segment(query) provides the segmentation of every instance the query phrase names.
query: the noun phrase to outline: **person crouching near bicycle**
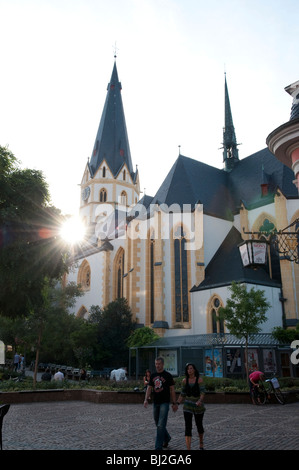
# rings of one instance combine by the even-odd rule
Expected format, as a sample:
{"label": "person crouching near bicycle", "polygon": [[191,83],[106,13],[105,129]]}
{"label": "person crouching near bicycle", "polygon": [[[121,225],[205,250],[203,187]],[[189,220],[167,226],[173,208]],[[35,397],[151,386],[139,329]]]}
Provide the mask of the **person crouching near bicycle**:
{"label": "person crouching near bicycle", "polygon": [[259,384],[259,382],[263,382],[265,380],[265,376],[263,372],[257,371],[253,371],[249,376],[250,395],[252,396],[254,394],[256,397]]}

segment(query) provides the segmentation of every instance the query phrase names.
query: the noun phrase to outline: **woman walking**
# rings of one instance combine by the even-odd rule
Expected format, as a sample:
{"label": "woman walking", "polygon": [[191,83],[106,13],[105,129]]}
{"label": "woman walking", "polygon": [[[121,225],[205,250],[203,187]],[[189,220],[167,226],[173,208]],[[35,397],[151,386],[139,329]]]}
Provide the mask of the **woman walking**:
{"label": "woman walking", "polygon": [[185,368],[185,377],[183,381],[183,387],[177,402],[178,406],[182,402],[184,402],[183,410],[185,423],[185,437],[187,449],[191,451],[192,427],[192,420],[194,415],[195,422],[199,437],[199,446],[200,450],[204,450],[203,443],[203,437],[204,433],[203,424],[203,418],[205,410],[205,407],[203,402],[205,391],[203,384],[203,380],[199,377],[199,373],[195,365],[188,363]]}

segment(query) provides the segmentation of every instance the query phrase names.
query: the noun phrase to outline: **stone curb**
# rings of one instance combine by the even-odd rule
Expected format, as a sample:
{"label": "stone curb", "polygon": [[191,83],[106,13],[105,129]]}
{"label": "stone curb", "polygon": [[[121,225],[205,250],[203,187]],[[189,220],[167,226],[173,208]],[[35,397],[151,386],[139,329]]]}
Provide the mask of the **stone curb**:
{"label": "stone curb", "polygon": [[[56,401],[85,401],[95,403],[124,404],[138,404],[143,402],[144,398],[144,392],[113,391],[105,391],[89,389],[52,389],[50,390],[36,390],[22,391],[0,392],[0,404],[11,404]],[[205,403],[210,404],[250,404],[251,400],[248,392],[206,392],[205,397]],[[293,403],[299,400],[299,389],[291,392],[285,392],[286,400],[287,403]]]}

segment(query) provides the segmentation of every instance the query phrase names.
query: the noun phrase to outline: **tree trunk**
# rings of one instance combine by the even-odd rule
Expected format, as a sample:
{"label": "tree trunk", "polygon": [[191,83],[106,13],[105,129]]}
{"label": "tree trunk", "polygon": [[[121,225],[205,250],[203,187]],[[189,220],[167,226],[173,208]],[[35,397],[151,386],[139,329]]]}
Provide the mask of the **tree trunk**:
{"label": "tree trunk", "polygon": [[248,339],[246,336],[245,341],[245,366],[247,382],[249,381],[249,377],[248,362]]}
{"label": "tree trunk", "polygon": [[34,371],[33,384],[33,388],[35,389],[36,387],[37,377],[39,358],[40,348],[41,344],[42,330],[42,325],[41,323],[39,330],[37,345],[36,350],[35,366]]}

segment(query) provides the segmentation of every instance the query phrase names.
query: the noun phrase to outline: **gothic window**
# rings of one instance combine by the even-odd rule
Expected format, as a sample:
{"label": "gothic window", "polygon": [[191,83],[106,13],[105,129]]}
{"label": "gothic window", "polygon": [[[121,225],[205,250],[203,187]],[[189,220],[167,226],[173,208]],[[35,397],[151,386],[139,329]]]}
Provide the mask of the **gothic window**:
{"label": "gothic window", "polygon": [[124,168],[123,173],[123,179],[125,182],[126,178],[126,171]]}
{"label": "gothic window", "polygon": [[106,176],[106,168],[104,165],[102,172],[102,175],[104,179]]}
{"label": "gothic window", "polygon": [[116,258],[115,269],[115,278],[116,298],[122,298],[124,294],[123,286],[124,272],[124,251],[122,248]]}
{"label": "gothic window", "polygon": [[222,305],[218,297],[214,297],[211,302],[210,311],[209,313],[210,317],[210,324],[211,326],[210,331],[213,333],[224,333],[224,322],[223,320],[219,318],[219,309]]}
{"label": "gothic window", "polygon": [[90,290],[91,276],[91,271],[89,263],[85,260],[84,260],[81,265],[78,274],[78,283],[81,287],[82,290],[86,291]]}
{"label": "gothic window", "polygon": [[154,324],[154,293],[155,295],[154,286],[154,254],[155,240],[151,238],[150,243],[150,322]]}
{"label": "gothic window", "polygon": [[106,189],[102,188],[100,191],[100,198],[99,196],[100,202],[106,202],[107,198],[107,193]]}
{"label": "gothic window", "polygon": [[127,193],[124,191],[122,191],[121,196],[121,204],[123,205],[127,205]]}
{"label": "gothic window", "polygon": [[175,290],[175,322],[188,322],[189,320],[188,290],[188,280],[187,257],[188,252],[185,248],[186,243],[185,234],[182,227],[180,227],[175,234],[174,247],[174,256],[175,270],[174,274]]}
{"label": "gothic window", "polygon": [[87,318],[88,311],[87,310],[84,306],[81,306],[80,310],[78,311],[77,316],[79,318],[83,318],[83,319]]}

